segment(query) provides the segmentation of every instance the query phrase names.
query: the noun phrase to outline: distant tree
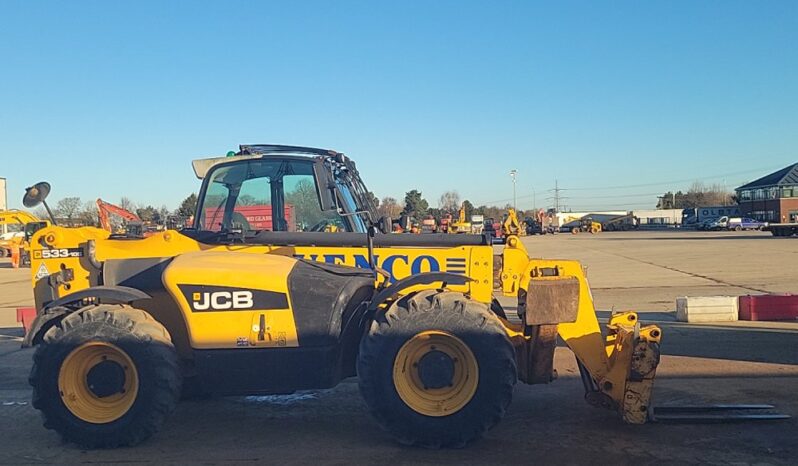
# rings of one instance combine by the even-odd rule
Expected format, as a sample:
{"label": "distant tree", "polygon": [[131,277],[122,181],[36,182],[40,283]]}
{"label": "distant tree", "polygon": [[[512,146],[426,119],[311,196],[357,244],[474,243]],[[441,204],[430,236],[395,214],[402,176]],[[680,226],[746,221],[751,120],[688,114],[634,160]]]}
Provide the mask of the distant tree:
{"label": "distant tree", "polygon": [[401,214],[413,216],[418,218],[424,215],[429,207],[428,202],[422,197],[422,193],[415,189],[414,189],[406,193],[405,198],[405,206]]}
{"label": "distant tree", "polygon": [[497,221],[500,221],[506,210],[495,206],[489,206],[483,205],[473,210],[473,212],[483,215],[486,219],[488,218],[492,218]]}
{"label": "distant tree", "polygon": [[97,207],[96,202],[90,201],[86,201],[83,205],[78,215],[78,218],[81,224],[88,226],[95,226],[99,224],[98,217],[98,211]]}
{"label": "distant tree", "polygon": [[451,213],[454,213],[458,211],[460,207],[460,197],[457,191],[447,191],[442,194],[439,199],[439,208],[444,211]]}
{"label": "distant tree", "polygon": [[[33,214],[40,219],[49,219],[49,216],[47,211],[45,207],[44,206],[40,206],[35,209],[34,208]],[[54,212],[54,215],[57,215],[57,212]]]}
{"label": "distant tree", "polygon": [[733,193],[728,192],[722,185],[715,183],[716,184],[706,185],[699,181],[695,181],[690,186],[687,192],[678,191],[675,193],[669,191],[660,196],[657,205],[657,209],[676,209],[695,208],[703,206],[719,205],[720,206],[732,205],[736,203],[736,198]]}
{"label": "distant tree", "polygon": [[248,194],[244,194],[244,195],[239,196],[237,200],[238,205],[247,206],[257,205],[258,203],[257,199],[253,196]]}
{"label": "distant tree", "polygon": [[431,216],[436,219],[440,220],[447,212],[441,209],[437,208],[428,208],[426,214]]}
{"label": "distant tree", "polygon": [[401,215],[402,208],[396,199],[392,197],[384,197],[381,201],[379,205],[377,210],[380,217],[388,216],[393,219],[397,219]]}
{"label": "distant tree", "polygon": [[166,219],[172,214],[166,205],[162,205],[159,210],[159,213],[161,220],[165,222]]}
{"label": "distant tree", "polygon": [[182,201],[176,212],[178,216],[187,218],[194,215],[196,211],[198,199],[196,194],[192,193],[186,198]]}
{"label": "distant tree", "polygon": [[156,224],[161,222],[161,217],[158,209],[148,205],[148,206],[136,209],[136,214],[143,222],[152,223]]}
{"label": "distant tree", "polygon": [[475,208],[472,203],[468,200],[465,200],[462,202],[462,206],[465,210],[466,215],[469,220],[472,215],[477,214],[475,211]]}
{"label": "distant tree", "polygon": [[69,225],[74,225],[75,221],[78,217],[82,207],[82,203],[80,197],[69,197],[59,200],[56,205],[55,214],[56,216],[66,219]]}
{"label": "distant tree", "polygon": [[135,212],[136,208],[135,204],[130,198],[122,196],[120,200],[119,207],[126,210],[130,212]]}
{"label": "distant tree", "polygon": [[289,225],[289,231],[295,231],[295,227],[299,226],[300,229],[312,228],[324,220],[329,220],[338,216],[335,212],[324,212],[320,209],[315,186],[311,181],[305,179],[298,182],[294,190],[285,194],[285,203],[293,207],[295,225]]}

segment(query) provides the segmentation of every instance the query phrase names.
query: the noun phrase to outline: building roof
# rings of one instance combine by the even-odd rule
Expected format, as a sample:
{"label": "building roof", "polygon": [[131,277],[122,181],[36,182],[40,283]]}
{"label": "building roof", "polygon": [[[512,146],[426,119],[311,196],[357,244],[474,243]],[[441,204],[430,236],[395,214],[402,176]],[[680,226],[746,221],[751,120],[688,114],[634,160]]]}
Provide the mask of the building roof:
{"label": "building roof", "polygon": [[735,189],[739,190],[766,187],[775,186],[793,186],[798,185],[798,163],[796,163],[739,187]]}

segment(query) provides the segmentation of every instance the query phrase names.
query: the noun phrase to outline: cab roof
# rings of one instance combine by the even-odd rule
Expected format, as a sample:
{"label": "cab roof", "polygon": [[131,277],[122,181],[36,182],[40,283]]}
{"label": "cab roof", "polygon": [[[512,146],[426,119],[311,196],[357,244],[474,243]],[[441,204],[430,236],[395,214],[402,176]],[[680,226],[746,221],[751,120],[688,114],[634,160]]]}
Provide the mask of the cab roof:
{"label": "cab roof", "polygon": [[220,164],[237,160],[257,159],[277,155],[289,155],[323,157],[333,157],[342,162],[347,159],[343,154],[333,150],[307,147],[282,145],[264,144],[256,144],[254,145],[239,145],[239,152],[231,156],[217,157],[193,160],[192,164],[195,174],[199,179],[203,179],[213,167]]}

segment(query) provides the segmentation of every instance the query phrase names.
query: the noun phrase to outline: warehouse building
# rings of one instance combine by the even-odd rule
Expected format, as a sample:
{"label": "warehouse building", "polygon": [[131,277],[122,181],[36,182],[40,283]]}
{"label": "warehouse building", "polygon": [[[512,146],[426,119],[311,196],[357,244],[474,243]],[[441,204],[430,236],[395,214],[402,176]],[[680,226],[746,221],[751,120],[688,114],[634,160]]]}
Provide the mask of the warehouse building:
{"label": "warehouse building", "polygon": [[798,162],[782,169],[739,187],[735,189],[742,216],[754,218],[758,220],[776,223],[798,222]]}

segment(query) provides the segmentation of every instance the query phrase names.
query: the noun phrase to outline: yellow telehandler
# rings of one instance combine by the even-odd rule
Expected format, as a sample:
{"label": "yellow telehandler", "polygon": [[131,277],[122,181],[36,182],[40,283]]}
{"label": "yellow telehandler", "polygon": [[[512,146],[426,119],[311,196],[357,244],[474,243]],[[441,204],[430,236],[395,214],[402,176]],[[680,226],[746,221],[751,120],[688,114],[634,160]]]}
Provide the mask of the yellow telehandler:
{"label": "yellow telehandler", "polygon": [[[626,423],[644,424],[651,415],[651,389],[659,358],[660,328],[641,325],[634,311],[614,314],[602,335],[583,268],[576,261],[531,259],[517,236],[510,236],[501,254],[495,256],[488,236],[464,234],[391,235],[391,219],[379,218],[354,163],[338,151],[274,145],[244,145],[235,156],[194,160],[194,171],[202,181],[193,227],[159,232],[147,238],[109,238],[109,232],[96,228],[47,227],[33,236],[33,270],[45,270],[32,278],[38,315],[23,344],[36,347],[31,377],[34,407],[43,413],[44,426],[85,447],[111,447],[135,444],[153,435],[184,393],[200,392],[224,395],[275,394],[332,387],[345,378],[357,375],[361,392],[376,421],[402,443],[432,447],[459,447],[474,441],[502,418],[510,403],[515,383],[544,384],[554,380],[553,356],[558,336],[575,352],[589,404],[615,410]],[[272,231],[254,229],[240,211],[254,203],[272,212]],[[297,219],[317,222],[312,232],[296,232],[284,216],[289,203]],[[495,295],[516,296],[518,323],[511,323]],[[329,223],[345,226],[334,234],[322,232]],[[42,195],[28,192],[26,201],[41,202]]]}

